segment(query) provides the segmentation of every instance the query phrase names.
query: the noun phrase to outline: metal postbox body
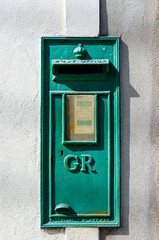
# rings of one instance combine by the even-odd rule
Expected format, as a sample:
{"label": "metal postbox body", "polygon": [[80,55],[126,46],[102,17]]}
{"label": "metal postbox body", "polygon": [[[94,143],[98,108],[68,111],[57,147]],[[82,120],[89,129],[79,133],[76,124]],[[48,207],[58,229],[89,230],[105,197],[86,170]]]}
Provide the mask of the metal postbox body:
{"label": "metal postbox body", "polygon": [[69,226],[80,227],[116,227],[120,225],[120,119],[119,96],[119,39],[115,37],[103,37],[99,38],[42,38],[42,79],[41,126],[41,227],[65,227]]}

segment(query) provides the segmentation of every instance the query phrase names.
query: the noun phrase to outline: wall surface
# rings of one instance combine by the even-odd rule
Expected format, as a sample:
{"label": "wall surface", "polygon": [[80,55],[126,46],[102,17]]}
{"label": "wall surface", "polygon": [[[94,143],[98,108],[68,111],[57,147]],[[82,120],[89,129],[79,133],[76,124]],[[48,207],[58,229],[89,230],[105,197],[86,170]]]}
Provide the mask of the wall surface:
{"label": "wall surface", "polygon": [[[65,236],[65,229],[40,230],[40,119],[40,36],[65,36],[67,14],[65,0],[20,0],[0,0],[0,104],[0,161],[1,165],[0,170],[0,239],[5,240],[13,239],[18,240],[40,240],[57,239],[62,240],[67,238],[71,239],[69,230]],[[159,39],[158,0],[100,0],[100,35],[121,36],[121,42],[121,229],[100,229],[100,240],[159,240],[159,234]],[[82,36],[91,35],[89,25],[85,24],[78,32],[78,36]],[[72,239],[79,239],[79,232],[74,231]],[[69,36],[75,34],[68,28]],[[98,34],[98,29],[94,26],[95,34]],[[69,15],[72,12],[69,6]],[[74,25],[74,20],[69,19]],[[92,20],[94,14],[92,10]],[[83,14],[86,19],[87,14]]]}
{"label": "wall surface", "polygon": [[64,240],[64,229],[56,229],[53,231],[40,229],[40,40],[41,36],[59,36],[64,35],[65,30],[64,19],[64,4],[63,0],[47,0],[43,1],[35,0],[0,0],[0,94],[0,150],[0,187],[1,191],[0,196],[0,239],[3,240],[26,240],[55,239]]}
{"label": "wall surface", "polygon": [[106,1],[102,0],[101,13],[101,34],[117,35],[121,37],[121,50],[120,54],[121,68],[121,228],[117,229],[100,229],[100,240],[147,240],[152,239],[159,240],[159,20],[157,20],[158,10],[158,0],[108,0]]}

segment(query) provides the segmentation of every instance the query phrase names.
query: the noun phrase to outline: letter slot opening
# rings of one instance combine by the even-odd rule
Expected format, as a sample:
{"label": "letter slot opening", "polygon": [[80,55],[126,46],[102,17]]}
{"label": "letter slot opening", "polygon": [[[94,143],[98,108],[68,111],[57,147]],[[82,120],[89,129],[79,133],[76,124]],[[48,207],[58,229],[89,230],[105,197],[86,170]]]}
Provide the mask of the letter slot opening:
{"label": "letter slot opening", "polygon": [[52,72],[56,75],[57,74],[79,74],[77,75],[82,74],[100,74],[105,72],[105,70],[104,65],[90,65],[86,64],[84,65],[55,65],[54,70],[54,72]]}
{"label": "letter slot opening", "polygon": [[109,64],[109,62],[106,58],[105,60],[52,60],[52,70],[53,80],[98,80],[100,77],[100,80],[106,80],[106,76],[109,70],[108,68]]}

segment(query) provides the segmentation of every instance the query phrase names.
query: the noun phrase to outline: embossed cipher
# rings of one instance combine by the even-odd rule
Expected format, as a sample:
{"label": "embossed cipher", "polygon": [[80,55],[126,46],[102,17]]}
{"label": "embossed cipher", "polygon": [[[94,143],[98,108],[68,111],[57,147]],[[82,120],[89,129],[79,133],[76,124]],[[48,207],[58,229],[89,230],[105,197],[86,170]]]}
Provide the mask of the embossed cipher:
{"label": "embossed cipher", "polygon": [[67,155],[64,160],[64,165],[67,170],[71,172],[76,172],[77,169],[80,168],[80,171],[83,172],[92,172],[96,173],[96,171],[94,167],[92,166],[94,165],[93,162],[93,157],[91,155],[83,154],[81,156],[81,162],[78,156],[72,155]]}

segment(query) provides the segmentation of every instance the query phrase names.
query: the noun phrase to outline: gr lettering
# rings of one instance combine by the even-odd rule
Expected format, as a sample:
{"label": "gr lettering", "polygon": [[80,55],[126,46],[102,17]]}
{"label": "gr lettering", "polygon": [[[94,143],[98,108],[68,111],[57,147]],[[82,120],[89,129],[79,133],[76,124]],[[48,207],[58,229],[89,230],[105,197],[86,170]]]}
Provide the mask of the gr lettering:
{"label": "gr lettering", "polygon": [[86,172],[88,171],[93,172],[95,173],[96,171],[94,167],[92,166],[93,164],[93,159],[91,155],[86,154],[82,154],[80,160],[78,156],[74,155],[69,155],[65,157],[64,161],[64,165],[67,170],[71,172],[77,172],[79,168],[81,172]]}

